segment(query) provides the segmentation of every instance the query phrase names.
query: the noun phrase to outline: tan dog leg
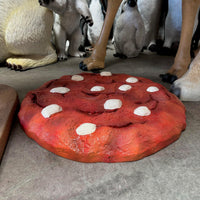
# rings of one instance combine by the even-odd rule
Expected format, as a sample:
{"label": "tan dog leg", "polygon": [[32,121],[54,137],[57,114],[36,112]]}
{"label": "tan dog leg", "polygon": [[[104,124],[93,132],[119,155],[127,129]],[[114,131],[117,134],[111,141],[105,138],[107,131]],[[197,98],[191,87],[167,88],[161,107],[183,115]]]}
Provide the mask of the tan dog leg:
{"label": "tan dog leg", "polygon": [[103,69],[104,67],[105,58],[106,54],[106,48],[109,36],[114,20],[116,13],[122,1],[123,0],[108,0],[107,11],[104,23],[98,40],[90,57],[86,58],[84,61],[80,63],[80,68],[85,71],[90,70],[99,69]]}
{"label": "tan dog leg", "polygon": [[188,69],[188,67],[191,61],[190,51],[191,47],[191,43],[193,32],[195,18],[200,4],[200,0],[182,0],[182,26],[180,42],[178,50],[175,58],[174,63],[167,73],[167,74],[161,76],[163,80],[164,81],[172,83],[173,82],[178,78],[180,78]]}
{"label": "tan dog leg", "polygon": [[181,100],[186,101],[200,101],[200,51],[190,65],[190,69],[179,79],[175,81],[171,88],[171,92],[178,96]]}

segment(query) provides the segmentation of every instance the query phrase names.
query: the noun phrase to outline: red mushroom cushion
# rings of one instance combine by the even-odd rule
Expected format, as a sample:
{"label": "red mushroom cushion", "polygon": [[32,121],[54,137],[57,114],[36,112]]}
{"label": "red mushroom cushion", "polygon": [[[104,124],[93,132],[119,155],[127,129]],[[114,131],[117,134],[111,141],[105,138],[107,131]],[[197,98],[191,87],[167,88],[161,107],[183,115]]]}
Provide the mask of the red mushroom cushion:
{"label": "red mushroom cushion", "polygon": [[182,131],[186,126],[185,108],[178,98],[169,92],[161,85],[144,78],[131,76],[124,74],[112,74],[109,72],[103,72],[99,74],[84,73],[79,75],[68,76],[64,76],[59,79],[49,81],[38,89],[29,92],[21,104],[19,115],[20,122],[27,135],[34,140],[40,145],[50,151],[60,156],[70,159],[82,162],[120,162],[137,160],[154,153],[167,146],[179,138]]}

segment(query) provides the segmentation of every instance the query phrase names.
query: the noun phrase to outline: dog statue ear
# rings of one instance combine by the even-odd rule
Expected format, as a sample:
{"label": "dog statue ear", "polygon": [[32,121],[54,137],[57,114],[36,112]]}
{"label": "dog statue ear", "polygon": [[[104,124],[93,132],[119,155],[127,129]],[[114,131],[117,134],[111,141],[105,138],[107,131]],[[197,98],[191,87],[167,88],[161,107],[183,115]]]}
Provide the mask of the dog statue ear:
{"label": "dog statue ear", "polygon": [[137,4],[136,0],[128,0],[128,5],[131,7],[135,7]]}

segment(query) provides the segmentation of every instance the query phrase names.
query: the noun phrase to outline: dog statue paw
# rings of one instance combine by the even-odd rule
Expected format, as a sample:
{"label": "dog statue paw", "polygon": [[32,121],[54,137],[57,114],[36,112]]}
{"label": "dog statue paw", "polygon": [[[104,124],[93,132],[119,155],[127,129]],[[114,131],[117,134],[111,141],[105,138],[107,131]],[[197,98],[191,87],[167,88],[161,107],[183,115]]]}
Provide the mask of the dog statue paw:
{"label": "dog statue paw", "polygon": [[196,81],[190,81],[185,77],[183,77],[174,82],[174,84],[172,86],[170,91],[173,93],[183,101],[200,101],[200,81],[194,82]]}
{"label": "dog statue paw", "polygon": [[96,60],[91,58],[90,56],[89,58],[87,58],[79,64],[80,69],[84,71],[97,71],[103,69],[104,69],[104,62],[100,60]]}
{"label": "dog statue paw", "polygon": [[184,54],[178,53],[180,54],[177,54],[173,64],[166,74],[161,74],[160,76],[163,82],[167,82],[171,84],[175,81],[180,78],[187,72],[188,68],[189,64],[190,66],[191,58],[189,54],[189,56]]}
{"label": "dog statue paw", "polygon": [[171,92],[178,96],[181,100],[186,101],[200,101],[200,78],[199,80],[200,74],[200,66],[199,61],[200,57],[199,53],[196,58],[193,61],[190,66],[190,69],[186,72],[184,76],[174,82],[171,88]]}

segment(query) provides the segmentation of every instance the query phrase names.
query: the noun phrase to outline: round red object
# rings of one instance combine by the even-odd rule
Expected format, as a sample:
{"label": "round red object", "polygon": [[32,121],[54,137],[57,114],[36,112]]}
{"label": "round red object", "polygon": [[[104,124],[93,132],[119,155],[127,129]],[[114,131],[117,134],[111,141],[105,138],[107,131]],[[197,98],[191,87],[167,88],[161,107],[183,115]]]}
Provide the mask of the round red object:
{"label": "round red object", "polygon": [[185,129],[186,125],[185,109],[183,105],[176,96],[167,91],[163,86],[150,80],[140,77],[135,77],[123,74],[104,73],[98,74],[84,73],[72,76],[70,75],[64,76],[59,79],[49,81],[38,89],[29,92],[23,101],[18,115],[22,126],[28,136],[33,139],[40,145],[46,149],[60,156],[73,160],[84,162],[120,162],[137,160],[152,154],[167,146],[179,138],[181,132]]}

